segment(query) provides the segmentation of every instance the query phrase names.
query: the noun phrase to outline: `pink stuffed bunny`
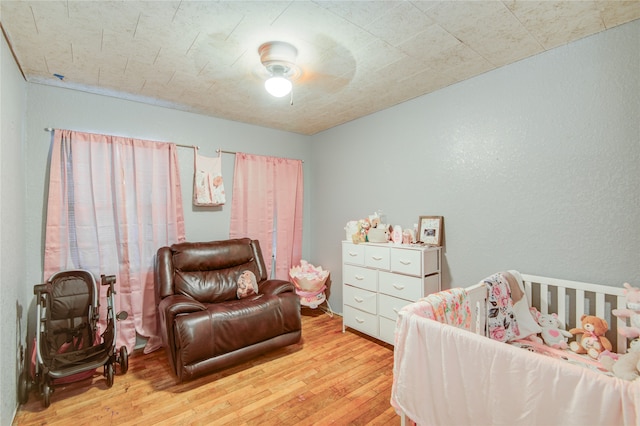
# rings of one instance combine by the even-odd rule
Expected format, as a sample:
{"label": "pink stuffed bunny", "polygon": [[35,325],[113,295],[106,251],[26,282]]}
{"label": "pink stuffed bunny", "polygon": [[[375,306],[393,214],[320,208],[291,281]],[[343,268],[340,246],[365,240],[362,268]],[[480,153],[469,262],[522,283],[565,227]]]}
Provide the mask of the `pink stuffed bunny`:
{"label": "pink stuffed bunny", "polygon": [[624,283],[623,286],[625,287],[624,292],[627,299],[627,309],[616,309],[612,310],[612,314],[627,321],[628,318],[630,326],[618,327],[618,333],[627,338],[632,339],[640,337],[640,289],[632,287],[629,283]]}

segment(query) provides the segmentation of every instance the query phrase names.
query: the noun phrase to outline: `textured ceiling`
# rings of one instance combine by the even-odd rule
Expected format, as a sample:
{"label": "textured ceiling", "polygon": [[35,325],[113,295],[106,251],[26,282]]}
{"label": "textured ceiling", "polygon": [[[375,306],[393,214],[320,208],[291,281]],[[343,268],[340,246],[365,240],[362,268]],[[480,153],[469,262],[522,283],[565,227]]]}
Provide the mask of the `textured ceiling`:
{"label": "textured ceiling", "polygon": [[[640,1],[187,1],[0,1],[0,21],[27,81],[109,95],[281,130],[310,135],[400,103],[482,73],[624,23],[640,18]],[[264,71],[257,51],[262,42],[283,40],[296,46],[302,75],[294,82],[292,106],[289,97],[273,98],[263,89]]]}

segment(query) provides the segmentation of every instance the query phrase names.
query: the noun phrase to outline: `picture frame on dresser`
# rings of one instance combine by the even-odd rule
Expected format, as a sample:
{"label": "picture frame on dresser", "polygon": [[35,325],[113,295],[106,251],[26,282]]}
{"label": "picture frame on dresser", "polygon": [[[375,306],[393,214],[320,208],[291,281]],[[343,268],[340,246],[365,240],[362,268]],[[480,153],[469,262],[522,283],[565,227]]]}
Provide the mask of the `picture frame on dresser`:
{"label": "picture frame on dresser", "polygon": [[421,243],[438,247],[442,246],[443,218],[443,216],[419,216],[418,225],[418,233],[417,238]]}

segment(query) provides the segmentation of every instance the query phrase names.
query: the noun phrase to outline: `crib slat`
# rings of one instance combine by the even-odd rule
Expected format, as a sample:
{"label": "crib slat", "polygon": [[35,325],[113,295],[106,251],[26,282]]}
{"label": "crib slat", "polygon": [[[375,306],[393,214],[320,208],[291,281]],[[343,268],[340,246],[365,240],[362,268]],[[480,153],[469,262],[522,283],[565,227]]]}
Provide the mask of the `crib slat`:
{"label": "crib slat", "polygon": [[524,286],[525,292],[527,299],[529,302],[529,304],[531,304],[533,291],[532,285],[533,286],[531,281],[523,280],[523,284]]}
{"label": "crib slat", "polygon": [[540,283],[539,288],[540,286],[540,312],[543,314],[548,314],[549,312],[549,300],[548,285],[543,283]]}
{"label": "crib slat", "polygon": [[575,322],[576,327],[580,327],[581,325],[581,318],[584,313],[585,301],[584,294],[584,290],[578,289],[576,289],[576,315],[574,320]]}
{"label": "crib slat", "polygon": [[595,315],[601,318],[606,318],[605,315],[605,295],[601,293],[596,293],[596,311]]}
{"label": "crib slat", "polygon": [[475,333],[478,334],[482,334],[480,324],[481,313],[481,309],[480,302],[478,301],[475,306]]}
{"label": "crib slat", "polygon": [[568,318],[568,313],[566,309],[566,293],[565,289],[556,286],[557,292],[557,309],[556,307],[558,317],[561,322],[561,327],[566,330]]}
{"label": "crib slat", "polygon": [[[618,333],[617,336],[617,344],[616,348],[618,354],[626,353],[628,343],[626,338]],[[622,309],[626,307],[626,296],[617,296],[616,300],[616,304],[615,308]],[[626,326],[626,320],[618,317],[617,320],[617,331],[622,327]]]}

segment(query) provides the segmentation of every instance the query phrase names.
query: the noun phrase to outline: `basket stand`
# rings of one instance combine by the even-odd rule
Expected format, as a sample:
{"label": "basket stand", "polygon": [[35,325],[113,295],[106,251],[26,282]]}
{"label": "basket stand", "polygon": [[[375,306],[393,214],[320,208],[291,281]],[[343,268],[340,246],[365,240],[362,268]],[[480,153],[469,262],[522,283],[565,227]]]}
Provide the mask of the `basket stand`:
{"label": "basket stand", "polygon": [[[301,308],[306,306],[312,309],[319,308],[333,318],[334,313],[325,294],[326,286],[326,282],[328,278],[328,274],[320,279],[308,279],[304,277],[296,276],[291,275],[291,279],[295,287],[295,291],[300,299]],[[326,309],[324,306],[326,303]]]}
{"label": "basket stand", "polygon": [[[319,291],[310,292],[301,290],[296,285],[296,294],[300,297],[300,301],[301,307],[304,306],[314,309],[319,308],[333,318],[334,313],[326,296],[325,291],[326,287],[324,284]],[[326,302],[326,308],[323,306]]]}

